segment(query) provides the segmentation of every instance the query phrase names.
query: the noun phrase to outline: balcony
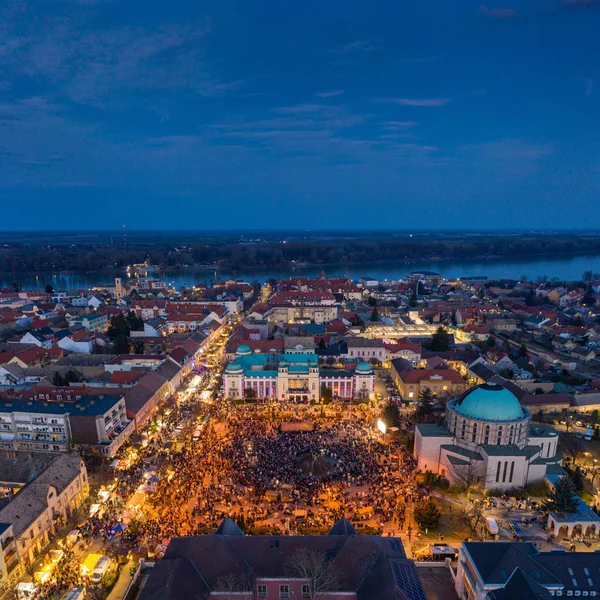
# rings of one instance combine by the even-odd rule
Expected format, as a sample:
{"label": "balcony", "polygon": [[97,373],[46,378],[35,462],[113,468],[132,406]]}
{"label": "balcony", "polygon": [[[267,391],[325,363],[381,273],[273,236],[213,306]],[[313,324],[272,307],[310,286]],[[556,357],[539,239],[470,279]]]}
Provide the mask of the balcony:
{"label": "balcony", "polygon": [[17,549],[16,551],[16,547],[13,543],[12,545],[12,549],[10,549],[7,553],[6,551],[4,555],[5,563],[11,562],[9,561],[14,557],[16,557]]}
{"label": "balcony", "polygon": [[1,542],[2,549],[6,550],[7,549],[8,549],[10,545],[14,543],[14,539],[11,535]]}
{"label": "balcony", "polygon": [[10,574],[19,564],[18,556],[15,553],[15,556],[11,558],[11,562],[6,562],[7,573],[10,575]]}

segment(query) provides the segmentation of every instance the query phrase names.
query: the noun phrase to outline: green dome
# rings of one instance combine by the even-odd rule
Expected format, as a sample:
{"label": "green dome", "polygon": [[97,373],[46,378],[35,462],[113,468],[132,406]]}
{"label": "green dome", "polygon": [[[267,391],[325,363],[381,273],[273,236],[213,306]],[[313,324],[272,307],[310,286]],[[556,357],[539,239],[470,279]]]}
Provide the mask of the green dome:
{"label": "green dome", "polygon": [[239,374],[243,373],[243,368],[240,364],[231,363],[226,367],[225,372],[228,374]]}
{"label": "green dome", "polygon": [[251,350],[248,345],[243,344],[238,347],[236,354],[240,356],[249,355],[253,352]]}
{"label": "green dome", "polygon": [[355,372],[359,374],[370,374],[373,372],[371,367],[368,363],[364,362],[360,362],[355,369]]}
{"label": "green dome", "polygon": [[514,394],[507,389],[497,384],[487,383],[473,388],[464,393],[461,397],[452,403],[455,410],[462,415],[478,420],[500,422],[521,420],[527,414]]}

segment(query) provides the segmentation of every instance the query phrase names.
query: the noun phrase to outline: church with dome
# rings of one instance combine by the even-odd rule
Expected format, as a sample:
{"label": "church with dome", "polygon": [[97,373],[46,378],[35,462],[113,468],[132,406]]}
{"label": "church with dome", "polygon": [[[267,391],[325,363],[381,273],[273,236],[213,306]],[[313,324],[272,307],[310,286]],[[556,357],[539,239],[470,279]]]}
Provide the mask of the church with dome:
{"label": "church with dome", "polygon": [[223,379],[225,397],[233,400],[246,398],[246,390],[253,390],[256,394],[256,398],[270,401],[295,402],[299,403],[320,402],[322,385],[330,390],[333,399],[347,400],[356,399],[369,400],[373,399],[375,378],[373,370],[367,362],[350,363],[343,369],[324,368],[319,365],[317,354],[299,345],[283,354],[265,354],[253,353],[247,345],[239,345],[235,358],[224,370]]}
{"label": "church with dome", "polygon": [[519,403],[518,398],[507,389],[497,384],[487,383],[472,388],[447,403],[445,424],[420,424],[416,426],[414,454],[420,470],[445,477],[451,485],[479,487],[483,489],[506,489],[522,487],[544,479],[548,475],[561,471],[562,454],[557,450],[558,433],[550,427],[532,422],[530,411]]}

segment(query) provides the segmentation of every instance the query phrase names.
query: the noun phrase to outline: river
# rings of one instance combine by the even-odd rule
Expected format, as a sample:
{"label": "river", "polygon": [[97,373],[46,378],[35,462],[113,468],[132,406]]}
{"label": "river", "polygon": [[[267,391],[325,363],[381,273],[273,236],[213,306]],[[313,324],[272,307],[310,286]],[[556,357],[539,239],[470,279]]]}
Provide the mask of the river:
{"label": "river", "polygon": [[[417,270],[437,271],[446,277],[486,276],[491,279],[504,278],[519,279],[524,276],[531,280],[546,276],[550,279],[556,277],[562,280],[579,280],[586,269],[600,273],[600,255],[544,258],[504,258],[485,260],[471,260],[467,259],[432,261],[413,261],[409,263],[382,263],[355,265],[348,267],[349,277],[356,280],[362,276],[370,276],[382,281],[397,279]],[[157,276],[165,279],[177,288],[198,283],[210,283],[218,279],[231,278],[253,281],[265,281],[270,278],[286,278],[293,274],[317,278],[323,269],[328,277],[339,277],[345,275],[346,267],[342,265],[323,267],[300,267],[285,269],[266,269],[231,271],[193,270],[167,271]],[[25,289],[38,289],[50,284],[56,289],[84,289],[99,285],[113,285],[115,276],[126,276],[122,273],[100,272],[72,273],[24,273],[0,275],[0,287],[10,287],[16,281]]]}

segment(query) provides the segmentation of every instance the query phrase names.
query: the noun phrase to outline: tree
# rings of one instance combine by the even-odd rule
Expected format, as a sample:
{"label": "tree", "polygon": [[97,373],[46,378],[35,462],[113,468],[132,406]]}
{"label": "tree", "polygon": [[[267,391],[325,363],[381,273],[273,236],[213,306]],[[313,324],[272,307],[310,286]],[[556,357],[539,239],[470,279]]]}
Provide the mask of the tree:
{"label": "tree", "polygon": [[371,296],[369,296],[367,300],[368,305],[372,307],[376,307],[377,305],[377,301],[375,297]]}
{"label": "tree", "polygon": [[299,578],[305,582],[308,586],[309,598],[313,600],[322,595],[339,587],[340,577],[336,567],[327,556],[324,552],[316,551],[305,547],[301,547],[292,553],[285,563],[284,569],[288,575]]}
{"label": "tree", "polygon": [[54,289],[52,285],[51,284],[47,284],[45,287],[45,290],[46,294],[52,294],[54,293]]}
{"label": "tree", "polygon": [[257,398],[257,391],[252,388],[246,388],[244,391],[244,399],[247,401],[255,401]]}
{"label": "tree", "polygon": [[587,307],[591,307],[595,306],[596,302],[596,296],[591,287],[592,286],[588,286],[582,298],[582,305]]}
{"label": "tree", "polygon": [[318,348],[321,350],[325,350],[326,348],[326,344],[324,338],[320,338],[318,345]]}
{"label": "tree", "polygon": [[53,385],[61,387],[70,385],[70,383],[81,382],[82,378],[81,374],[73,369],[68,369],[63,377],[59,371],[57,371],[54,373],[50,380]]}
{"label": "tree", "polygon": [[459,462],[451,463],[450,467],[449,478],[454,485],[467,494],[481,483],[482,470],[480,461],[469,458]]}
{"label": "tree", "polygon": [[432,335],[431,340],[431,350],[437,352],[441,352],[448,351],[450,347],[450,336],[441,325],[437,330],[435,334]]}
{"label": "tree", "polygon": [[576,511],[578,500],[575,491],[575,487],[573,481],[568,475],[563,475],[556,483],[553,487],[548,489],[547,496],[543,503],[545,508],[549,511],[565,513],[572,513]]}
{"label": "tree", "polygon": [[[585,450],[585,445],[582,439],[576,437],[576,435],[570,434],[566,434],[561,436],[559,440],[560,450],[570,458],[573,464],[576,464],[578,458]],[[567,422],[570,420],[567,416]]]}
{"label": "tree", "polygon": [[371,321],[376,322],[380,320],[379,313],[376,307],[374,307],[371,316]]}
{"label": "tree", "polygon": [[528,355],[528,352],[527,347],[523,344],[522,343],[519,349],[519,354],[518,352],[519,357],[524,357],[525,359]]}
{"label": "tree", "polygon": [[583,272],[583,278],[582,276],[583,281],[588,282],[586,281],[591,281],[593,277],[593,273],[591,270],[587,270]]}
{"label": "tree", "polygon": [[432,413],[433,409],[433,396],[432,392],[429,388],[425,388],[420,392],[419,397],[419,405],[416,411],[416,421],[420,423],[426,422],[430,417]]}
{"label": "tree", "polygon": [[388,403],[385,407],[382,412],[382,419],[385,423],[387,427],[399,427],[400,423],[400,412],[397,405],[393,403]]}
{"label": "tree", "polygon": [[144,331],[144,323],[142,318],[137,316],[135,312],[130,310],[127,314],[125,318],[127,324],[131,332],[132,331]]}
{"label": "tree", "polygon": [[423,529],[432,529],[437,527],[442,514],[434,502],[430,500],[429,501],[419,504],[415,507],[413,515],[416,522]]}
{"label": "tree", "polygon": [[107,328],[107,335],[109,339],[114,342],[119,336],[129,337],[130,332],[130,328],[123,314],[119,312],[119,314],[111,318],[109,324]]}
{"label": "tree", "polygon": [[485,516],[482,503],[478,501],[469,501],[465,500],[462,506],[461,515],[463,520],[469,528],[470,532],[470,537],[473,537],[479,525],[483,523]]}
{"label": "tree", "polygon": [[134,354],[144,354],[145,350],[145,343],[143,339],[139,340],[137,340],[132,342],[133,350]]}
{"label": "tree", "polygon": [[223,593],[239,594],[242,592],[251,592],[255,586],[255,580],[253,576],[246,571],[241,571],[239,572],[230,572],[218,578],[215,584],[215,591]]}
{"label": "tree", "polygon": [[120,334],[113,340],[113,349],[116,354],[129,354],[130,350],[130,340],[128,336]]}
{"label": "tree", "polygon": [[328,404],[331,402],[333,393],[332,392],[331,388],[330,388],[324,383],[322,384],[321,385],[320,392],[320,396],[323,404]]}
{"label": "tree", "polygon": [[418,305],[418,298],[416,292],[417,291],[414,291],[409,301],[409,306],[413,308],[417,307]]}

